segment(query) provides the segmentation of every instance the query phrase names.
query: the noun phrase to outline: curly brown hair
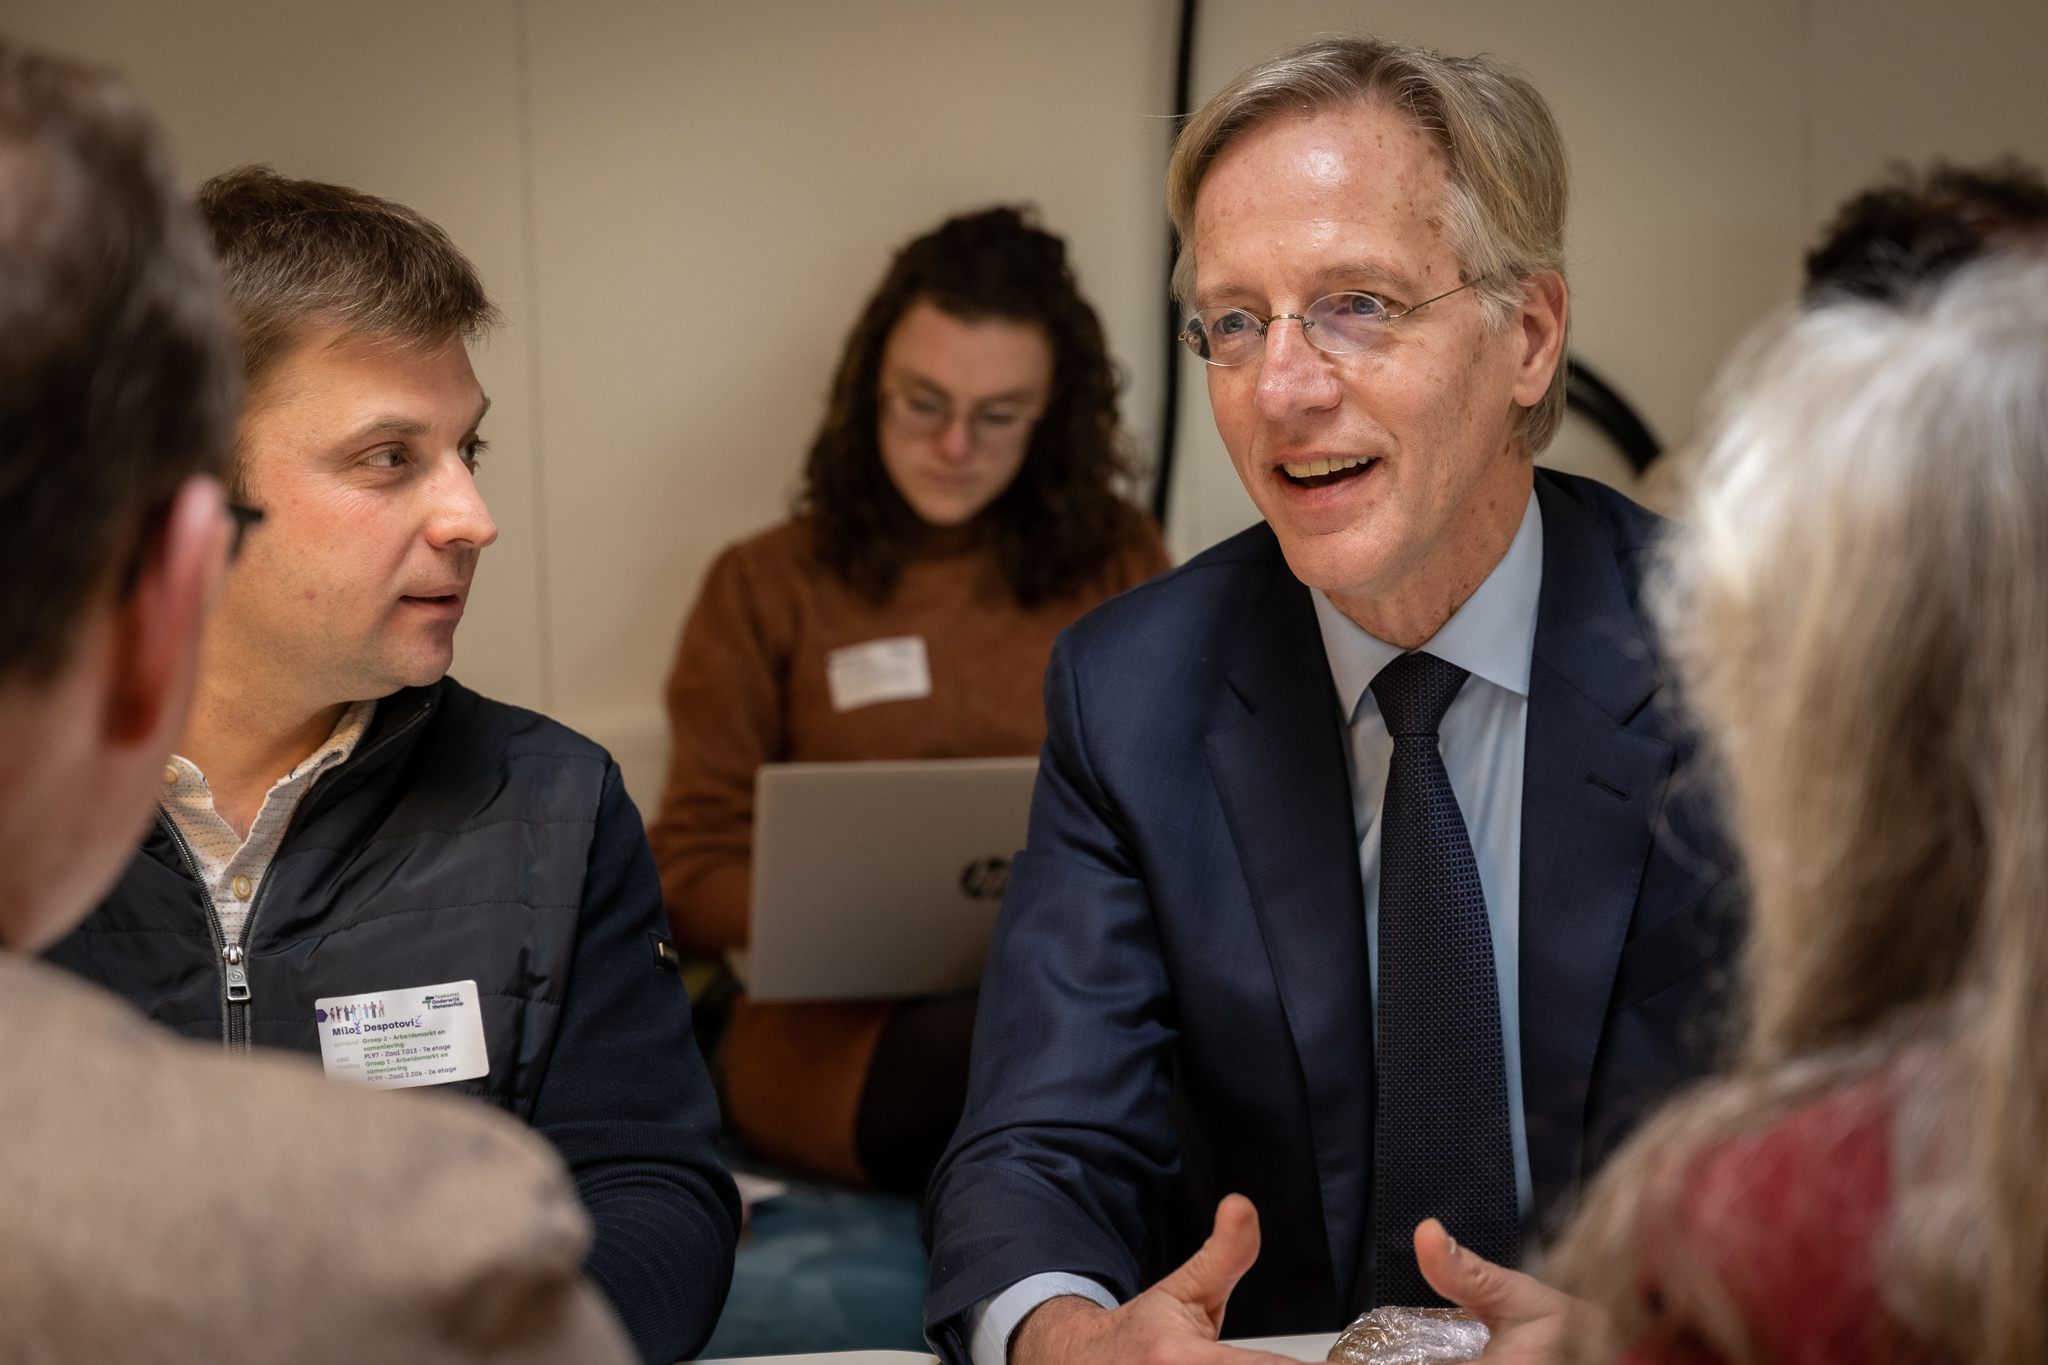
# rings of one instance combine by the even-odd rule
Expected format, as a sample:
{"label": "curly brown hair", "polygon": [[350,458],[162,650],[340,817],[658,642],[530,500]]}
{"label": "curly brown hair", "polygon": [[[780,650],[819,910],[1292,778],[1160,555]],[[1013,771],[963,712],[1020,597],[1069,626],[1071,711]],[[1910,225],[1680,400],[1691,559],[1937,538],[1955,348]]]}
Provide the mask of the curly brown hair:
{"label": "curly brown hair", "polygon": [[926,301],[964,322],[997,319],[1035,323],[1043,329],[1054,355],[1051,394],[1017,477],[974,522],[1015,600],[1026,608],[1077,593],[1134,534],[1144,514],[1118,497],[1113,483],[1132,472],[1118,421],[1117,398],[1121,380],[1094,310],[1079,294],[1061,239],[1035,226],[1027,209],[996,207],[951,219],[902,248],[848,336],[833,382],[825,421],[811,448],[796,511],[812,519],[817,557],[823,565],[878,604],[887,601],[925,526],[890,480],[881,457],[879,377],[886,343],[898,322],[915,303]]}

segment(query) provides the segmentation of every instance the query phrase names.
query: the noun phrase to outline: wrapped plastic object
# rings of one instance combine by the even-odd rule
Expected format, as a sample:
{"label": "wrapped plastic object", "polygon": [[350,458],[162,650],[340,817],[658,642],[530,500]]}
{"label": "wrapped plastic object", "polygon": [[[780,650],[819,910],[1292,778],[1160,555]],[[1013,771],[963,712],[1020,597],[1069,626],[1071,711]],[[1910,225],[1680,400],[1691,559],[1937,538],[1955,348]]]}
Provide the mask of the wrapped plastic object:
{"label": "wrapped plastic object", "polygon": [[1489,1340],[1489,1328],[1461,1309],[1384,1306],[1362,1315],[1342,1334],[1330,1350],[1327,1360],[1362,1365],[1459,1365],[1479,1359]]}

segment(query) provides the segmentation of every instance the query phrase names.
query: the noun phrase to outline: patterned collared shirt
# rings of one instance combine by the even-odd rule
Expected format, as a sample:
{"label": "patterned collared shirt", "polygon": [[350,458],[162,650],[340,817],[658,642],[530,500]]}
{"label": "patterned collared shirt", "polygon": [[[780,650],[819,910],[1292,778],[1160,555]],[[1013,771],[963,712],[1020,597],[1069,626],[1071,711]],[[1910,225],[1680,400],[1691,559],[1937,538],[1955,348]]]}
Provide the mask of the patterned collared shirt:
{"label": "patterned collared shirt", "polygon": [[323,745],[282,778],[267,793],[245,841],[217,812],[205,775],[187,759],[173,755],[164,772],[165,789],[158,806],[191,848],[220,921],[225,944],[239,942],[246,917],[298,803],[321,774],[349,758],[374,716],[375,700],[350,704]]}

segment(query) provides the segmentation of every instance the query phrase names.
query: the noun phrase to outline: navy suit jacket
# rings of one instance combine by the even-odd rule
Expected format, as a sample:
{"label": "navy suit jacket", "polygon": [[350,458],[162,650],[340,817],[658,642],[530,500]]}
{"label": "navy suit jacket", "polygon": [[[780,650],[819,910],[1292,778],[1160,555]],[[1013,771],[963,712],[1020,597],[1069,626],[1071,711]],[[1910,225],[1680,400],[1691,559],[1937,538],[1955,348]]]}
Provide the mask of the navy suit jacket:
{"label": "navy suit jacket", "polygon": [[[1262,524],[1098,608],[1061,635],[1045,681],[1048,726],[1025,852],[1016,860],[985,970],[966,1113],[927,1195],[931,1339],[954,1361],[965,1361],[964,1311],[1029,1274],[1058,1270],[1090,1275],[1126,1299],[1206,1236],[1206,1214],[1160,1257],[1170,1191],[1187,1147],[1201,1145],[1209,1194],[1244,1192],[1261,1212],[1262,1253],[1229,1302],[1227,1336],[1336,1331],[1360,1308],[1359,1267],[1370,1238],[1375,1083],[1369,967],[1344,726],[1308,590],[1289,571],[1273,533]],[[1581,1181],[1651,1103],[1714,1060],[1721,983],[1738,941],[1740,916],[1711,809],[1685,772],[1689,741],[1660,704],[1660,670],[1638,588],[1659,519],[1593,481],[1537,472],[1545,545],[1527,715],[1520,907],[1521,1065],[1537,1220],[1554,1222]]]}

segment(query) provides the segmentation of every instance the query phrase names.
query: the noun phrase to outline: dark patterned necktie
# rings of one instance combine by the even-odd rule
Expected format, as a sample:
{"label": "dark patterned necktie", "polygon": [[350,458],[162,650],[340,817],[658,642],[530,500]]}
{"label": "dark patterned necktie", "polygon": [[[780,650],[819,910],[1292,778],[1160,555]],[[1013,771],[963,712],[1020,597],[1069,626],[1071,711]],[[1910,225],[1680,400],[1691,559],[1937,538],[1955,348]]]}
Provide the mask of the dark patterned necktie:
{"label": "dark patterned necktie", "polygon": [[1416,651],[1390,662],[1370,684],[1394,744],[1381,819],[1378,918],[1374,1262],[1374,1303],[1421,1306],[1443,1303],[1422,1277],[1413,1251],[1413,1230],[1423,1218],[1438,1217],[1460,1243],[1487,1259],[1509,1266],[1519,1265],[1519,1225],[1497,978],[1484,896],[1468,833],[1438,749],[1438,724],[1468,676],[1464,669]]}

